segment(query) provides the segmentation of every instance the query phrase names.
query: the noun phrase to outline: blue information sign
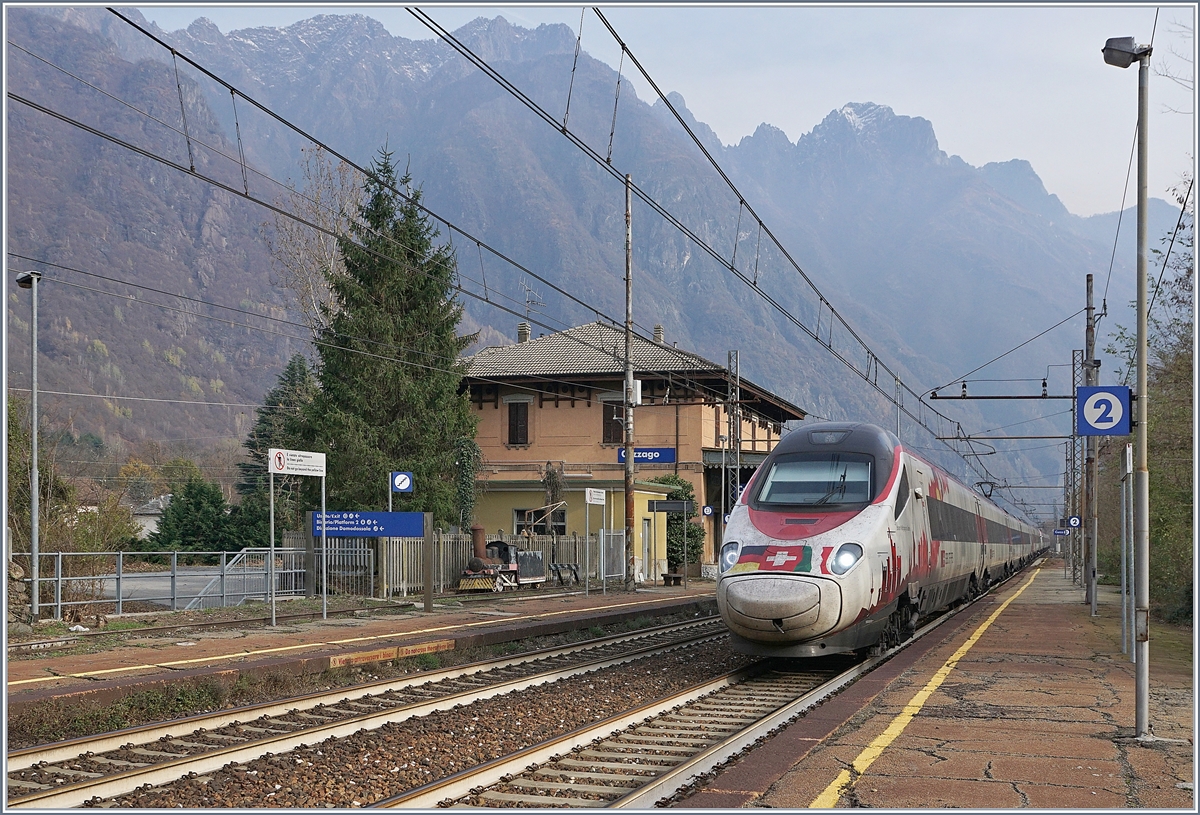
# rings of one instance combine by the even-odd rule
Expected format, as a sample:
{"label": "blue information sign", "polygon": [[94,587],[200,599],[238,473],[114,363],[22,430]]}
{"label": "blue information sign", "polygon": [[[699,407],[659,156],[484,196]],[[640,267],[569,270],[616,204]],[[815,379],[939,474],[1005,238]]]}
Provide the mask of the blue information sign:
{"label": "blue information sign", "polygon": [[[328,522],[325,534],[330,537],[422,537],[424,533],[424,525],[423,512],[374,512],[340,511],[326,513]],[[320,512],[313,512],[312,533],[314,537],[321,537]]]}
{"label": "blue information sign", "polygon": [[[634,448],[634,463],[676,463],[676,448]],[[621,446],[618,450],[618,463],[625,463],[625,448]]]}
{"label": "blue information sign", "polygon": [[391,491],[394,493],[413,493],[413,474],[410,472],[394,471],[390,473],[391,481]]}
{"label": "blue information sign", "polygon": [[1131,431],[1131,388],[1120,386],[1090,386],[1076,388],[1076,413],[1077,421],[1076,434],[1082,436],[1105,435],[1129,435]]}

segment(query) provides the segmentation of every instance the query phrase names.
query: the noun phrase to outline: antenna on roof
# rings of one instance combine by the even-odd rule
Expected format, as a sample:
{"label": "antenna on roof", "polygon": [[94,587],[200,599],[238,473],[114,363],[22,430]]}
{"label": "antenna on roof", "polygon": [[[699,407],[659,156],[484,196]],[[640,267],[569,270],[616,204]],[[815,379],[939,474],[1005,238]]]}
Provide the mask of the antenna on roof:
{"label": "antenna on roof", "polygon": [[541,294],[528,285],[524,276],[519,283],[525,294],[525,316],[528,318],[533,307],[545,307],[546,304],[542,301]]}

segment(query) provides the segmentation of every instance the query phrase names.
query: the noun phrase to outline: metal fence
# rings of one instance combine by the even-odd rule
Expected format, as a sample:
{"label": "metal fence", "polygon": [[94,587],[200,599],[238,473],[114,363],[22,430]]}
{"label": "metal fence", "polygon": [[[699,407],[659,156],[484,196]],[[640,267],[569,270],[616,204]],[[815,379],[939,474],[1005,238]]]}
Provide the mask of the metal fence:
{"label": "metal fence", "polygon": [[[248,601],[269,599],[270,569],[269,548],[250,548],[237,552],[173,552],[39,553],[38,605],[39,615],[62,619],[74,609],[82,613],[126,613],[128,603],[148,603],[172,610],[235,606]],[[274,565],[274,582],[276,598],[321,595],[324,558],[320,547],[276,547]],[[374,597],[374,551],[355,542],[347,545],[330,541],[328,593]],[[28,553],[13,556],[30,575]]]}
{"label": "metal fence", "polygon": [[[148,603],[171,610],[235,606],[250,601],[268,601],[271,577],[270,550],[265,547],[232,552],[168,552],[40,553],[39,558],[38,600],[40,616],[61,619],[74,608],[83,613],[126,613],[128,603]],[[385,598],[424,592],[425,546],[422,538],[328,538],[328,593]],[[574,564],[581,579],[610,579],[624,577],[624,532],[602,532],[598,535],[503,536],[505,541],[542,554],[544,564]],[[273,584],[276,598],[321,596],[324,562],[320,544],[302,533],[285,533],[285,546],[275,548]],[[453,591],[472,553],[470,536],[437,532],[434,538],[434,592]],[[15,554],[14,559],[30,574],[29,554]]]}
{"label": "metal fence", "polygon": [[[501,539],[531,551],[541,551],[545,565],[568,563],[577,566],[580,577],[601,579],[624,577],[624,532],[601,532],[599,536],[558,535],[490,537],[488,543]],[[381,538],[379,542],[379,591],[383,597],[422,593],[424,589],[424,542],[422,538]],[[464,568],[473,555],[470,535],[437,533],[434,537],[434,592],[439,593],[454,589]]]}

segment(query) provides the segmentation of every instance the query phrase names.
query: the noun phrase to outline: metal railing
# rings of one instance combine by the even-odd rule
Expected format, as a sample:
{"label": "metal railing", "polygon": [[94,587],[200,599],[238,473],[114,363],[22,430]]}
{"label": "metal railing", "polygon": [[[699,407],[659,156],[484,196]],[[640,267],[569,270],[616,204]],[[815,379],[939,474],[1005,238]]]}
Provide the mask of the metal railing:
{"label": "metal railing", "polygon": [[[516,544],[526,550],[542,552],[544,564],[569,563],[578,566],[580,576],[597,579],[622,577],[624,573],[624,532],[601,532],[599,536],[557,535],[526,536],[510,535],[488,537],[489,543],[499,540]],[[424,591],[424,542],[422,538],[380,538],[379,543],[379,590],[382,597],[415,595]],[[434,538],[434,592],[439,593],[454,589],[472,553],[471,536],[436,532]],[[602,542],[605,553],[603,575],[601,568]]]}
{"label": "metal railing", "polygon": [[[257,547],[235,552],[44,552],[39,555],[39,606],[58,619],[75,607],[87,613],[127,613],[126,603],[150,604],[172,610],[234,606],[269,599],[269,548]],[[422,538],[328,538],[329,593],[384,598],[424,592],[425,546]],[[581,578],[618,579],[624,575],[624,533],[603,531],[598,535],[501,536],[503,540],[542,554],[545,565],[562,563],[575,565]],[[284,538],[289,545],[275,548],[274,583],[276,598],[320,596],[324,558],[318,540],[312,546],[294,545],[306,539],[301,532]],[[453,590],[472,553],[470,536],[434,533],[434,592]],[[28,553],[13,556],[30,575]]]}
{"label": "metal railing", "polygon": [[[269,548],[253,548],[235,552],[170,552],[40,553],[39,558],[39,606],[55,619],[63,619],[73,608],[85,613],[126,613],[128,603],[149,604],[171,610],[235,606],[253,600],[267,601]],[[322,552],[319,544],[310,551],[304,547],[277,547],[275,551],[275,597],[315,596],[322,593]],[[330,541],[328,593],[371,597],[375,594],[374,551],[355,542],[346,546]],[[13,558],[30,574],[29,554],[16,554]]]}

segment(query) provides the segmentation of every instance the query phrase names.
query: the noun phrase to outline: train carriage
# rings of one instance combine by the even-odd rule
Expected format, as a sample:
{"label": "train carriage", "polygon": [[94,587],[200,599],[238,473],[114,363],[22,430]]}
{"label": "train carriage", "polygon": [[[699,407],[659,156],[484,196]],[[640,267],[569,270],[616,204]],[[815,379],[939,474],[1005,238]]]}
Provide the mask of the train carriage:
{"label": "train carriage", "polygon": [[1040,532],[908,450],[890,432],[869,424],[821,423],[788,434],[758,469],[731,514],[721,551],[717,595],[718,607],[738,650],[752,654],[800,657],[892,647],[912,635],[921,618],[949,604],[975,596],[1026,563],[1042,548]]}

